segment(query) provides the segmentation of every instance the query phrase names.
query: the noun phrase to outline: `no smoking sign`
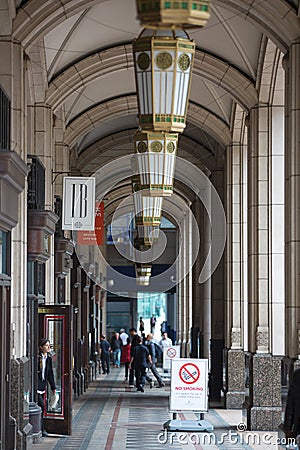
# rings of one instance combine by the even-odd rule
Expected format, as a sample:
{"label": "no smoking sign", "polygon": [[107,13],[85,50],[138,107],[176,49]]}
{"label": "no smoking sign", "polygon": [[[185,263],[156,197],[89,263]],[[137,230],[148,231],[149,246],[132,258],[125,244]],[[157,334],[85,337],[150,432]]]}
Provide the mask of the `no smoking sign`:
{"label": "no smoking sign", "polygon": [[175,358],[171,360],[171,380],[170,411],[189,410],[206,412],[208,407],[207,396],[208,366],[208,361],[205,359]]}
{"label": "no smoking sign", "polygon": [[185,364],[181,367],[179,372],[179,376],[182,381],[187,384],[192,384],[198,381],[200,376],[200,370],[197,365],[190,363],[186,363],[188,364]]}
{"label": "no smoking sign", "polygon": [[175,348],[171,347],[167,349],[167,356],[172,359],[175,358],[177,353]]}

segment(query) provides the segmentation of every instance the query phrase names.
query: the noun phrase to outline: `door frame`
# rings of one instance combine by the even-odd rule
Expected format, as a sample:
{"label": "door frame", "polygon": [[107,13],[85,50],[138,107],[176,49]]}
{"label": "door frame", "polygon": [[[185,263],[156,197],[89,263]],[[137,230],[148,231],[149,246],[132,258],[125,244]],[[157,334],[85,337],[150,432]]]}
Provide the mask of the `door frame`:
{"label": "door frame", "polygon": [[54,353],[52,357],[53,367],[56,374],[55,381],[60,399],[55,409],[51,410],[49,403],[51,392],[49,385],[45,395],[45,410],[44,421],[45,427],[49,433],[71,435],[72,429],[72,400],[73,396],[72,383],[72,359],[73,351],[72,347],[73,327],[73,305],[56,305],[43,305],[38,308],[39,322],[39,339],[44,337],[50,340],[51,349]]}

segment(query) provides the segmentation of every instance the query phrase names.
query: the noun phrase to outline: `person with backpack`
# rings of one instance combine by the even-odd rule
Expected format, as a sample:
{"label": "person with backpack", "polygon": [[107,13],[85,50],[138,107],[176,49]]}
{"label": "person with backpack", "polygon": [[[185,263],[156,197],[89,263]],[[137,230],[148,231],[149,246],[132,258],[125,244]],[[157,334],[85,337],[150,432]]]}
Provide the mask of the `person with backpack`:
{"label": "person with backpack", "polygon": [[[131,339],[131,349],[130,354],[132,358],[134,349],[138,344],[139,337],[140,338],[143,344],[143,341],[141,337],[137,334],[137,330],[134,328],[130,328],[129,331]],[[133,365],[130,365],[129,370],[129,387],[134,387],[134,372]],[[146,373],[146,381],[149,382],[150,388],[153,388],[154,384],[154,382]]]}
{"label": "person with backpack", "polygon": [[149,366],[149,368],[158,382],[160,384],[156,387],[159,388],[164,387],[165,385],[156,367],[156,363],[159,356],[160,357],[162,352],[161,348],[155,343],[153,341],[153,333],[152,335],[151,333],[147,335],[147,339],[146,343],[148,348],[149,348],[149,353],[151,357],[151,362]]}

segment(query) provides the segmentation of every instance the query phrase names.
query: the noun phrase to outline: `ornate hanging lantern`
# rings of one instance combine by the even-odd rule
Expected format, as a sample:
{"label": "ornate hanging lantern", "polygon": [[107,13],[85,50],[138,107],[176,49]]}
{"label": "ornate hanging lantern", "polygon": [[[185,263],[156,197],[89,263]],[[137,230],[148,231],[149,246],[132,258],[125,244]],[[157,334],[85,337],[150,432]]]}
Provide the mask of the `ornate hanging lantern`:
{"label": "ornate hanging lantern", "polygon": [[147,195],[164,197],[165,196],[170,196],[173,192],[173,180],[177,147],[178,139],[178,133],[154,133],[141,131],[137,131],[134,138],[137,155],[137,164],[140,177],[140,189],[146,189]]}
{"label": "ornate hanging lantern", "polygon": [[179,25],[185,28],[198,26],[200,27],[204,26],[210,17],[209,6],[210,0],[186,0],[182,1],[174,0],[137,0],[138,18],[143,26],[174,25]]}
{"label": "ornate hanging lantern", "polygon": [[191,77],[195,47],[195,42],[190,40],[184,29],[144,29],[139,36],[133,43],[133,48],[136,80],[139,111],[139,119],[141,130],[172,132],[183,132],[186,125],[186,116],[190,89]]}
{"label": "ornate hanging lantern", "polygon": [[135,176],[132,180],[133,186],[133,197],[135,213],[135,220],[137,225],[150,226],[154,227],[160,225],[161,221],[162,202],[163,198],[161,197],[150,197],[147,190],[142,191],[139,182],[139,178]]}
{"label": "ornate hanging lantern", "polygon": [[148,286],[150,282],[151,273],[152,269],[152,264],[150,263],[136,263],[135,266],[136,277],[136,281],[137,285],[144,286]]}
{"label": "ornate hanging lantern", "polygon": [[151,246],[152,244],[156,244],[158,242],[159,234],[159,226],[152,226],[142,225],[138,223],[136,224],[137,232],[136,243],[140,245]]}
{"label": "ornate hanging lantern", "polygon": [[[161,221],[162,201],[162,197],[149,197],[149,190],[141,190],[138,176],[133,176],[132,181],[133,196],[135,215],[135,219],[138,236],[138,243],[141,245],[151,245],[157,242],[159,233],[159,228]],[[144,195],[148,193],[148,196]]]}

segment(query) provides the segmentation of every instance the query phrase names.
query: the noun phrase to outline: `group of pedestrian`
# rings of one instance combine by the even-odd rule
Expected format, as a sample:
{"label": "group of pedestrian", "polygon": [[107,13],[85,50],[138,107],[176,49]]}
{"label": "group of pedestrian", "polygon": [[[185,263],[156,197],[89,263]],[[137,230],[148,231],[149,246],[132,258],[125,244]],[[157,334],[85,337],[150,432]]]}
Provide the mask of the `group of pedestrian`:
{"label": "group of pedestrian", "polygon": [[120,368],[121,362],[121,356],[122,352],[123,342],[118,332],[114,332],[110,344],[109,342],[104,334],[101,334],[100,339],[99,347],[100,353],[100,357],[102,372],[102,374],[109,374],[110,370],[110,357],[112,354],[113,360],[113,364],[115,368]]}
{"label": "group of pedestrian", "polygon": [[157,359],[153,337],[151,333],[148,334],[144,343],[142,337],[138,335],[135,328],[131,328],[129,331],[131,336],[131,347],[129,369],[129,386],[134,388],[134,375],[136,379],[136,385],[137,391],[144,392],[145,382],[149,383],[150,388],[153,388],[154,382],[152,378],[148,374],[150,370],[158,382],[158,389],[165,385],[156,367]]}
{"label": "group of pedestrian", "polygon": [[[145,337],[142,317],[141,316],[139,330],[143,337],[138,334],[136,328],[129,328],[129,336],[124,329],[120,329],[120,333],[114,332],[109,344],[105,336],[101,335],[99,344],[102,373],[107,375],[110,371],[110,356],[113,355],[113,363],[114,367],[119,368],[120,364],[124,364],[125,371],[124,384],[128,383],[129,387],[134,387],[134,379],[135,377],[137,391],[144,392],[145,382],[149,383],[151,389],[154,385],[153,379],[149,375],[149,371],[154,376],[158,383],[157,388],[165,387],[165,384],[157,369],[156,365],[158,361],[158,354],[157,347],[161,349],[159,353],[162,353],[163,347],[172,345],[172,340],[168,338],[167,333],[163,333],[161,341],[158,344],[154,342],[152,332]],[[152,317],[153,324],[151,329],[154,329],[155,323]]]}

